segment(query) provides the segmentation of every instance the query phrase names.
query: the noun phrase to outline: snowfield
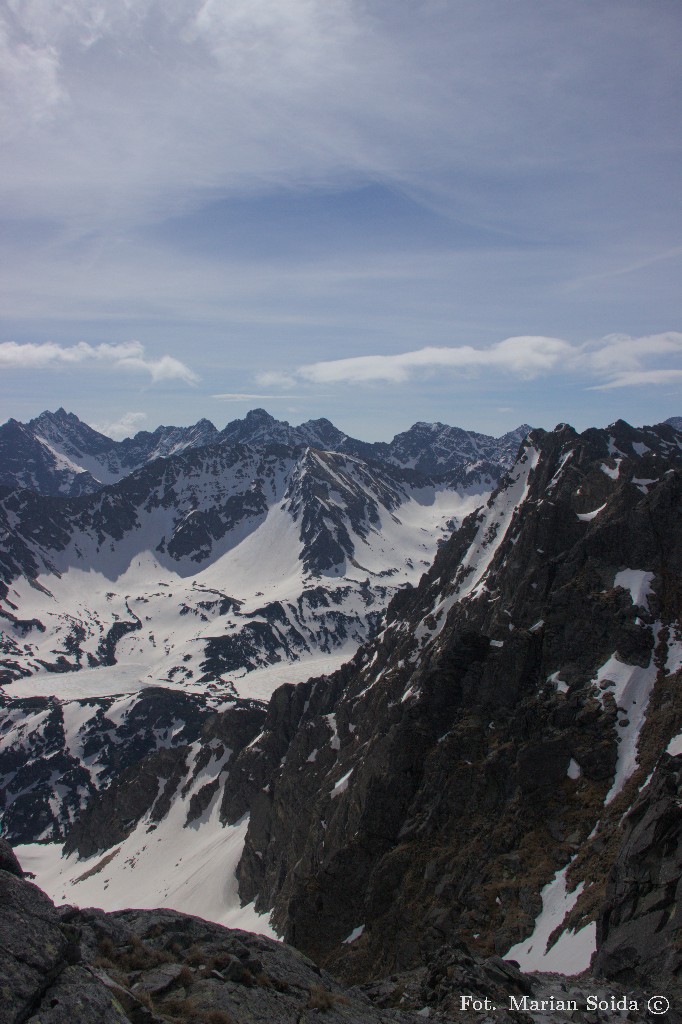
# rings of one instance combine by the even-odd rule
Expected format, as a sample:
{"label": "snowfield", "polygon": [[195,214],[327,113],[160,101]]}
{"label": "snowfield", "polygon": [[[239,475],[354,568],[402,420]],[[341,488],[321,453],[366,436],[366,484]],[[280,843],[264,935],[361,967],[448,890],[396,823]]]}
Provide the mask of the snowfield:
{"label": "snowfield", "polygon": [[[105,910],[170,908],[235,928],[240,928],[277,938],[266,916],[257,914],[252,905],[242,907],[238,895],[235,871],[242,852],[248,821],[246,816],[238,824],[223,827],[218,819],[221,791],[217,793],[200,819],[187,825],[186,820],[191,798],[204,783],[221,771],[214,759],[194,778],[188,791],[182,797],[179,790],[168,814],[158,825],[144,817],[121,845],[85,860],[79,860],[75,854],[65,859],[58,844],[32,844],[15,847],[16,853],[24,870],[34,873],[37,884],[44,889],[57,905],[95,906]],[[202,747],[195,743],[193,752],[196,757]]]}
{"label": "snowfield", "polygon": [[[7,624],[5,644],[9,663],[19,663],[28,675],[4,686],[11,697],[53,694],[63,699],[134,691],[152,684],[203,690],[212,683],[218,691],[266,700],[277,686],[335,670],[357,650],[397,588],[415,584],[433,559],[438,541],[483,499],[480,493],[466,494],[444,487],[417,487],[393,508],[381,507],[374,522],[351,521],[344,511],[343,520],[355,554],[324,571],[306,568],[307,549],[300,520],[292,509],[291,477],[275,473],[266,483],[275,499],[262,518],[242,520],[219,541],[205,560],[187,555],[173,559],[163,549],[170,535],[177,537],[194,513],[177,507],[138,511],[138,525],[116,542],[102,542],[92,531],[75,534],[64,550],[50,553],[50,569],[33,580],[18,578],[7,595],[19,619],[40,624],[31,628]],[[118,629],[113,665],[99,664],[112,628]],[[338,517],[343,498],[332,490],[322,499]],[[59,671],[45,669],[59,661]]]}

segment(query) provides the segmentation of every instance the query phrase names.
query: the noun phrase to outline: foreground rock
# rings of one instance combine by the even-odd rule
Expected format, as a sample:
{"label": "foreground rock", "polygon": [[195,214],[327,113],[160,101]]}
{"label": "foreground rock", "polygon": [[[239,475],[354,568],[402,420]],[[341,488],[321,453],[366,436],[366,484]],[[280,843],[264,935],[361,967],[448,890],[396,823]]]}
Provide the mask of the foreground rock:
{"label": "foreground rock", "polygon": [[173,911],[125,911],[109,915],[97,910],[57,909],[41,890],[21,877],[21,870],[8,845],[0,840],[0,1018],[4,1024],[155,1024],[187,1021],[193,1024],[299,1024],[323,1017],[332,1024],[381,1024],[398,1021],[408,1024],[422,1018],[398,1010],[374,1008],[367,995],[347,989],[297,951],[269,939],[220,926]]}
{"label": "foreground rock", "polygon": [[[425,1019],[464,1022],[493,1021],[497,1024],[598,1024],[616,1019],[657,1020],[646,1009],[648,995],[613,982],[598,981],[588,975],[573,979],[555,975],[522,973],[513,961],[475,955],[463,944],[442,947],[427,966],[350,989],[298,951],[279,942],[169,910],[126,910],[111,914],[95,909],[57,908],[41,890],[23,878],[21,868],[9,846],[0,839],[0,1018],[4,1024],[291,1024],[308,1024],[321,1019],[333,1024],[414,1024]],[[665,1017],[666,1024],[679,1024],[680,1016],[674,1007]]]}

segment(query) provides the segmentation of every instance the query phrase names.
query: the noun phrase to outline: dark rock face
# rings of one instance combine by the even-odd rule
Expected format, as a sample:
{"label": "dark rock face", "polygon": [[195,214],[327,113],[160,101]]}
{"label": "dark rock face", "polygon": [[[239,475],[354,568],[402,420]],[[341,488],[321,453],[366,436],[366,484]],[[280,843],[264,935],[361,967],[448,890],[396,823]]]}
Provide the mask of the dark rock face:
{"label": "dark rock face", "polygon": [[61,929],[58,913],[46,895],[35,886],[0,868],[0,900],[2,907],[2,933],[0,941],[0,989],[2,993],[4,1019],[11,1022],[31,1019],[41,1003],[44,995],[67,967],[78,959],[73,940],[73,932]]}
{"label": "dark rock face", "polygon": [[[25,425],[11,419],[0,427],[0,485],[10,488],[22,488],[46,495],[66,494],[75,496],[94,492],[100,486],[91,473],[81,467],[59,458],[59,454],[41,442],[39,420]],[[97,437],[108,440],[92,431],[90,432]],[[80,424],[87,431],[91,430],[84,424]]]}
{"label": "dark rock face", "polygon": [[[501,1024],[599,1024],[614,1019],[608,1011],[585,1012],[587,994],[600,999],[635,999],[642,1008],[636,1019],[654,1020],[644,1009],[646,995],[610,981],[607,988],[591,977],[562,980],[555,975],[523,974],[512,961],[475,955],[463,944],[442,946],[424,967],[373,981],[363,987],[348,988],[295,949],[264,937],[230,929],[170,910],[127,910],[108,914],[95,909],[56,908],[39,888],[0,868],[0,992],[4,1024],[300,1024],[309,1024],[321,1018],[334,1024],[414,1024],[426,1018],[465,1023],[485,1001]],[[462,1008],[462,997],[481,1002]],[[674,1009],[667,1019],[678,1024],[680,1017]],[[536,1009],[546,999],[548,1009]]]}
{"label": "dark rock face", "polygon": [[623,842],[609,878],[604,906],[598,920],[598,949],[594,963],[594,972],[611,980],[656,983],[666,993],[682,993],[682,813],[682,756],[672,757],[664,755],[651,781],[635,802],[625,821]]}
{"label": "dark rock face", "polygon": [[0,839],[0,870],[13,875],[19,878],[23,878],[23,872],[14,852],[8,842],[4,839]]}

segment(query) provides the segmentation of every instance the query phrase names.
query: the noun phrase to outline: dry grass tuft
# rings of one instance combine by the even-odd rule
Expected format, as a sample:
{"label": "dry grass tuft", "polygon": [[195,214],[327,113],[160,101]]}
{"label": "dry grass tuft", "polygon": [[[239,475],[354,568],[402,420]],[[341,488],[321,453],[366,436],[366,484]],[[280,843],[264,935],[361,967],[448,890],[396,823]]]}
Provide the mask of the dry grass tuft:
{"label": "dry grass tuft", "polygon": [[348,1003],[347,998],[343,995],[334,993],[318,985],[312,985],[309,991],[309,998],[306,1007],[310,1009],[317,1009],[323,1012],[330,1010],[338,1003]]}

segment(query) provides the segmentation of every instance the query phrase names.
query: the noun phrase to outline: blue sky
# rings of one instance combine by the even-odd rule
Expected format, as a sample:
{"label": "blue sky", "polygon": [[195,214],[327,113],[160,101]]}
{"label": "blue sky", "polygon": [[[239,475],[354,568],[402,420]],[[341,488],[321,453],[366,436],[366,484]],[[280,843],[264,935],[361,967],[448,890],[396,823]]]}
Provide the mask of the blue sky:
{"label": "blue sky", "polygon": [[581,428],[623,417],[638,424],[682,413],[681,215],[682,77],[679,73],[682,15],[679,0],[514,0],[128,0],[8,0],[0,9],[0,119],[3,157],[0,167],[0,417],[25,419],[61,404],[115,437],[162,423],[187,424],[205,415],[220,426],[257,405],[293,422],[324,415],[357,437],[386,438],[417,420],[438,420],[497,434],[523,421],[548,427],[564,419]]}

